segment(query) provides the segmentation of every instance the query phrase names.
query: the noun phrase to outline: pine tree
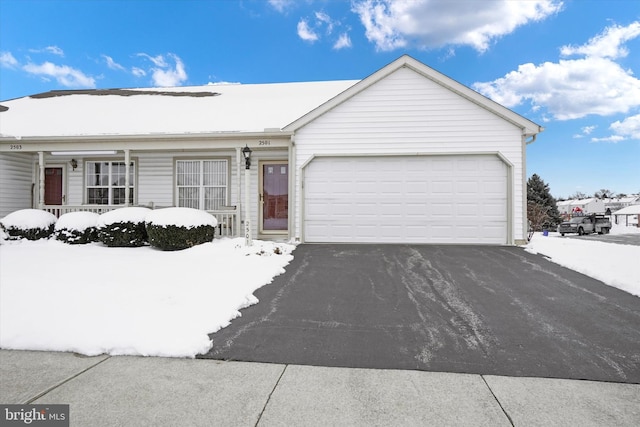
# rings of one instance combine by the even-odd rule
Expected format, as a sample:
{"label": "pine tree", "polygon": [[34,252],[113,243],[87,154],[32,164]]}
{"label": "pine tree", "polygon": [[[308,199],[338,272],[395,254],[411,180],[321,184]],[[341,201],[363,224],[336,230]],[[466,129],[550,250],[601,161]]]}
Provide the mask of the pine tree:
{"label": "pine tree", "polygon": [[543,226],[554,227],[561,222],[561,218],[557,206],[555,198],[550,193],[549,186],[537,174],[533,174],[529,179],[527,183],[527,214],[535,231],[539,231]]}

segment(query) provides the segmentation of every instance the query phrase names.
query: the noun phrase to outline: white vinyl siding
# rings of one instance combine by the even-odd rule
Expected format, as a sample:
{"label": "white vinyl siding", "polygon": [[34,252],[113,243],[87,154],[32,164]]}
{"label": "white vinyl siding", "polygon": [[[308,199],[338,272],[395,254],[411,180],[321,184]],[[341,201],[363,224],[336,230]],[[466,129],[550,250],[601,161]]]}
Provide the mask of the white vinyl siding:
{"label": "white vinyl siding", "polygon": [[33,207],[33,200],[34,194],[32,190],[33,176],[34,155],[24,153],[0,153],[0,218],[1,218],[14,211]]}
{"label": "white vinyl siding", "polygon": [[228,192],[228,164],[227,160],[177,160],[176,167],[177,206],[208,210],[217,210],[228,204],[227,198]]}
{"label": "white vinyl siding", "polygon": [[[512,173],[514,180],[511,186],[512,194],[508,202],[514,213],[512,234],[515,239],[523,238],[525,234],[523,212],[523,147],[521,129],[493,113],[410,69],[402,67],[303,127],[296,132],[296,190],[302,193],[301,168],[315,156],[340,155],[433,155],[484,153],[499,153],[513,166]],[[295,236],[299,238],[302,234],[302,198],[296,198]]]}

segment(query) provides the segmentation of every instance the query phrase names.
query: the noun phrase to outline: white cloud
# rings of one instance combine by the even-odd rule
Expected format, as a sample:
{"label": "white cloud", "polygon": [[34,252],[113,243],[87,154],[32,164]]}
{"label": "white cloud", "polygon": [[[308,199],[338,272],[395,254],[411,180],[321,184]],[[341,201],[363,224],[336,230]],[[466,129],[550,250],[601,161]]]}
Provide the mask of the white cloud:
{"label": "white cloud", "polygon": [[18,66],[18,62],[13,55],[9,52],[0,52],[0,66],[6,68],[15,68]]}
{"label": "white cloud", "polygon": [[318,34],[311,29],[308,24],[306,20],[302,19],[297,23],[297,30],[298,36],[302,39],[306,41],[313,42],[317,41],[319,38]]}
{"label": "white cloud", "polygon": [[150,60],[157,67],[164,68],[168,67],[168,65],[162,55],[152,56],[145,53],[138,53],[137,56],[144,57]]}
{"label": "white cloud", "polygon": [[[318,41],[322,38],[333,38],[333,49],[336,50],[351,47],[351,41],[348,34],[349,28],[345,26],[338,20],[332,19],[326,12],[320,11],[315,11],[313,19],[301,18],[297,25],[297,31],[298,35],[301,39],[312,43]],[[342,27],[344,29],[337,38],[333,35],[335,29]]]}
{"label": "white cloud", "polygon": [[115,62],[112,57],[103,54],[102,57],[106,61],[107,65],[110,69],[122,71],[126,70],[123,66]]}
{"label": "white cloud", "polygon": [[131,72],[134,76],[139,77],[143,77],[147,75],[146,71],[138,67],[133,67],[131,68]]}
{"label": "white cloud", "polygon": [[49,53],[60,56],[64,56],[64,53],[62,49],[56,46],[49,46],[44,49],[44,50]]}
{"label": "white cloud", "polygon": [[294,4],[294,0],[269,0],[268,3],[275,9],[279,12],[284,13],[288,8]]}
{"label": "white cloud", "polygon": [[31,63],[27,64],[22,68],[28,73],[39,76],[46,80],[53,78],[60,84],[66,87],[89,88],[95,88],[96,86],[94,78],[86,75],[79,70],[65,65],[56,65],[50,62],[45,62],[39,65]]}
{"label": "white cloud", "polygon": [[350,38],[348,34],[344,33],[339,36],[338,40],[334,43],[333,48],[333,49],[338,50],[352,47],[352,43]]}
{"label": "white cloud", "polygon": [[29,52],[34,53],[47,53],[63,57],[64,53],[62,49],[57,46],[48,46],[42,49],[29,49]]}
{"label": "white cloud", "polygon": [[[183,61],[175,54],[169,53],[165,56],[161,55],[152,56],[145,53],[139,53],[135,56],[143,57],[152,62],[154,66],[149,69],[148,72],[138,67],[132,67],[132,73],[137,77],[141,77],[150,72],[153,84],[157,86],[164,87],[178,86],[186,81],[188,77],[185,68]],[[175,65],[169,64],[171,60]]]}
{"label": "white cloud", "polygon": [[583,55],[589,57],[594,57],[615,59],[628,56],[628,51],[624,44],[640,35],[640,22],[635,22],[626,27],[615,25],[607,28],[601,33],[589,40],[589,42],[581,46],[571,46],[569,45],[561,47],[561,55],[565,56],[578,55]]}
{"label": "white cloud", "polygon": [[616,135],[612,135],[612,136],[601,138],[592,138],[591,141],[594,142],[610,142],[615,143],[623,141],[625,138],[621,136]]}
{"label": "white cloud", "polygon": [[358,0],[353,3],[352,8],[353,12],[359,15],[361,21],[365,28],[368,40],[374,43],[379,51],[388,51],[405,47],[410,45],[425,49],[456,45],[468,45],[480,52],[486,51],[493,40],[512,32],[517,28],[530,22],[542,20],[560,11],[563,3],[558,0],[535,0],[523,1],[501,0],[475,0],[471,8],[469,2],[442,0]]}
{"label": "white cloud", "polygon": [[542,106],[557,120],[577,119],[591,114],[604,116],[620,113],[627,113],[632,109],[640,106],[640,80],[634,77],[632,71],[623,69],[612,57],[618,57],[627,50],[622,43],[640,35],[640,31],[635,30],[639,22],[635,22],[627,27],[612,27],[615,31],[608,29],[585,45],[574,48],[563,47],[563,52],[575,54],[581,52],[589,56],[577,59],[560,59],[557,63],[547,62],[537,65],[531,63],[520,65],[516,71],[510,72],[503,77],[490,82],[477,83],[473,85],[475,89],[494,100],[508,107],[513,107],[529,100],[534,108]]}
{"label": "white cloud", "polygon": [[175,66],[172,68],[168,66],[164,69],[158,68],[153,69],[152,76],[154,84],[163,87],[178,86],[187,80],[187,74],[182,60],[176,55],[172,54],[168,54],[175,62]]}
{"label": "white cloud", "polygon": [[315,16],[318,23],[320,23],[325,24],[327,28],[326,30],[326,34],[329,35],[332,33],[334,27],[334,23],[330,16],[327,14],[323,12],[315,12]]}
{"label": "white cloud", "polygon": [[593,133],[593,131],[598,127],[594,125],[590,126],[586,126],[581,128],[581,133],[573,135],[573,138],[580,139],[578,138],[583,138]]}
{"label": "white cloud", "polygon": [[640,114],[628,117],[621,121],[617,121],[611,124],[610,128],[617,135],[613,135],[619,137],[626,139],[631,139],[640,140]]}

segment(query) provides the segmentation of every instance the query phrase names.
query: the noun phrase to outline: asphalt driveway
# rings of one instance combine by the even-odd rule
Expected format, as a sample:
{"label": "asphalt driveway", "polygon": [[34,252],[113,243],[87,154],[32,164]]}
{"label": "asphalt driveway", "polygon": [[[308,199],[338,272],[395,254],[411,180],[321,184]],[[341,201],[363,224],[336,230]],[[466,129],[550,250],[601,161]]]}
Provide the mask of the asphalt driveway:
{"label": "asphalt driveway", "polygon": [[399,369],[518,376],[528,376],[640,383],[640,299],[576,272],[559,266],[517,247],[452,246],[438,245],[317,245],[305,244],[298,247],[285,273],[255,293],[261,303],[248,308],[226,328],[212,335],[213,349],[202,358],[328,366]]}

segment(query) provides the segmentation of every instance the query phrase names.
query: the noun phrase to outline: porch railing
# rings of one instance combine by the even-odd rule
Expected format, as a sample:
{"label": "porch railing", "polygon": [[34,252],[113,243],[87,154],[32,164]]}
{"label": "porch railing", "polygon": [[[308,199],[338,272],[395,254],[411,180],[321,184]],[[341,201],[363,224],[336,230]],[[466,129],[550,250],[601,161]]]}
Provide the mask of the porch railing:
{"label": "porch railing", "polygon": [[[216,217],[218,224],[218,236],[233,237],[239,231],[238,222],[237,209],[234,207],[226,207],[219,210],[212,210],[206,211]],[[43,209],[59,218],[63,214],[71,212],[92,212],[100,214],[123,207],[123,205],[45,205]],[[155,206],[151,209],[159,209],[163,207]]]}

